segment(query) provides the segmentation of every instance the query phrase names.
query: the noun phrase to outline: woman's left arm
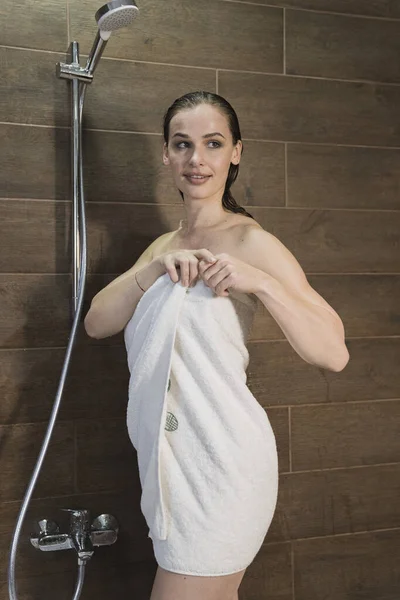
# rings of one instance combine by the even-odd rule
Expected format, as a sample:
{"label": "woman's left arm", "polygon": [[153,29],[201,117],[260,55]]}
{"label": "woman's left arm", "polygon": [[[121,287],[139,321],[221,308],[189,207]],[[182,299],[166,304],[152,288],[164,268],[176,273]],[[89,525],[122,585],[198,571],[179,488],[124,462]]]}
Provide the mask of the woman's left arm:
{"label": "woman's left arm", "polygon": [[291,252],[274,236],[260,227],[247,227],[241,241],[241,255],[247,257],[247,262],[258,270],[254,292],[271,314],[281,328],[292,347],[306,362],[336,372],[343,370],[350,358],[345,342],[344,326],[339,316],[334,310],[310,285],[302,268]]}

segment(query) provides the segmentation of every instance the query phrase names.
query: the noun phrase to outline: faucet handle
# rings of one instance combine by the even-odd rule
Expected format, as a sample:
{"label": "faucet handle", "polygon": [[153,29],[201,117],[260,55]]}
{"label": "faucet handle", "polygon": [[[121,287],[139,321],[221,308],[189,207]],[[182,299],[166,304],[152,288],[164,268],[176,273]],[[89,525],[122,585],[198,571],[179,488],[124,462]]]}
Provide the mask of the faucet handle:
{"label": "faucet handle", "polygon": [[118,522],[114,516],[110,514],[101,514],[94,519],[91,525],[91,531],[97,531],[114,530],[117,534],[119,530],[119,526]]}
{"label": "faucet handle", "polygon": [[39,536],[49,535],[59,533],[59,528],[58,524],[54,521],[45,518],[40,520],[35,523],[35,529]]}
{"label": "faucet handle", "polygon": [[113,544],[117,540],[119,528],[118,522],[114,516],[109,514],[101,514],[93,520],[91,527],[91,532],[90,534],[92,542],[94,546],[109,545]]}

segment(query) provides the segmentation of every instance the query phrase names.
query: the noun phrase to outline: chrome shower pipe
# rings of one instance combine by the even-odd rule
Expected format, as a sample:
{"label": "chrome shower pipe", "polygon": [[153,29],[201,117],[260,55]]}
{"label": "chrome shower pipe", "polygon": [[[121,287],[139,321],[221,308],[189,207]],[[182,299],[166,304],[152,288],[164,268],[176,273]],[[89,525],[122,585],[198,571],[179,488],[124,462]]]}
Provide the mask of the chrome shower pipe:
{"label": "chrome shower pipe", "polygon": [[[55,424],[61,401],[82,310],[86,282],[87,260],[87,244],[82,152],[82,123],[83,107],[87,84],[92,82],[94,71],[100,59],[112,31],[128,26],[139,12],[134,0],[112,0],[100,8],[95,16],[99,28],[85,68],[80,67],[79,56],[79,44],[75,41],[70,44],[70,63],[56,63],[56,77],[72,80],[72,103],[71,120],[72,133],[71,154],[72,184],[73,258],[72,315],[73,321],[56,396],[43,443],[35,468],[20,509],[11,544],[8,575],[9,600],[18,600],[16,588],[15,573],[16,555],[23,522],[46,454]],[[73,600],[78,600],[81,594],[85,572],[86,559],[78,558],[79,572]]]}
{"label": "chrome shower pipe", "polygon": [[[9,600],[18,600],[16,586],[15,573],[16,553],[23,522],[47,451],[58,413],[69,367],[71,355],[75,340],[82,310],[86,279],[87,263],[87,245],[82,156],[82,118],[83,106],[87,83],[73,79],[72,86],[72,179],[73,205],[73,274],[74,282],[72,311],[73,315],[73,322],[54,404],[47,430],[40,453],[24,498],[17,521],[11,545],[8,575]],[[80,560],[78,578],[73,600],[78,600],[81,594],[85,569],[85,565]],[[71,57],[73,63],[79,64],[79,46],[77,42],[71,42]],[[57,65],[57,75],[59,72],[59,65]]]}

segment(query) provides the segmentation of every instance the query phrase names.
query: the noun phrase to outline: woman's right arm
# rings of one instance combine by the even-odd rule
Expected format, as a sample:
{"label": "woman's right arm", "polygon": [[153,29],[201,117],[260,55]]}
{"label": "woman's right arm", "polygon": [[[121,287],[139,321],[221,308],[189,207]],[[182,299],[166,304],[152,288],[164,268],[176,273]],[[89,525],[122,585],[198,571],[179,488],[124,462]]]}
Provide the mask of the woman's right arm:
{"label": "woman's right arm", "polygon": [[141,271],[138,279],[141,286],[146,290],[165,272],[159,262],[153,256],[156,239],[142,254],[132,267],[114,280],[94,296],[89,310],[84,320],[85,330],[89,336],[98,339],[108,337],[116,334],[123,330],[133,314],[140,299],[144,292],[140,288],[135,279],[135,272]]}

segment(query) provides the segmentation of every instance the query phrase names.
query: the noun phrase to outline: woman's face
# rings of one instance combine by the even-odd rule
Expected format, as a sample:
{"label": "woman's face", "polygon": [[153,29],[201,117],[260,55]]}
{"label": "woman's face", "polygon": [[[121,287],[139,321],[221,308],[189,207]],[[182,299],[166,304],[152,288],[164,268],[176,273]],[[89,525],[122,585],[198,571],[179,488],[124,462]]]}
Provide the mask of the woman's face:
{"label": "woman's face", "polygon": [[[181,190],[185,198],[204,198],[212,196],[218,193],[222,196],[231,162],[235,164],[239,164],[242,144],[240,139],[234,147],[226,117],[215,107],[205,104],[201,104],[193,108],[179,111],[172,119],[170,123],[169,140],[168,147],[164,142],[163,157],[164,164],[170,166],[176,186]],[[206,176],[206,178],[201,180],[189,177],[195,174]]]}

